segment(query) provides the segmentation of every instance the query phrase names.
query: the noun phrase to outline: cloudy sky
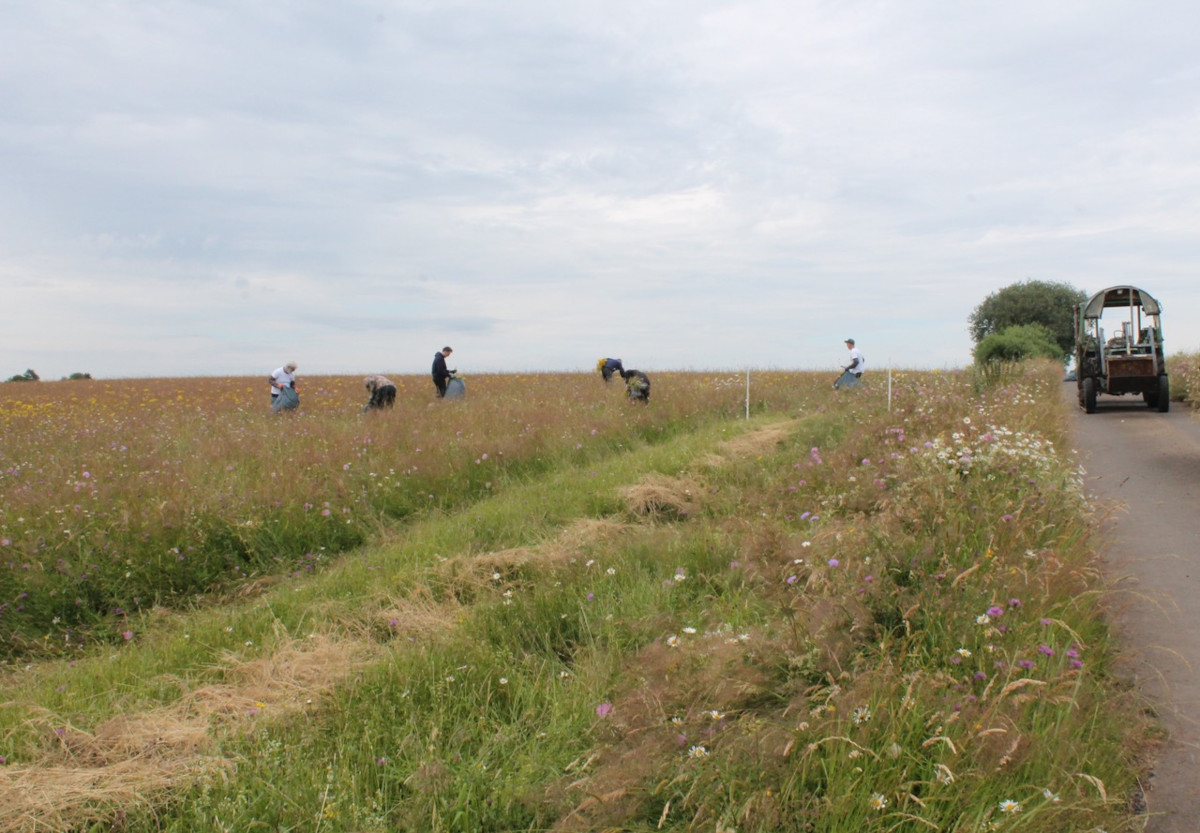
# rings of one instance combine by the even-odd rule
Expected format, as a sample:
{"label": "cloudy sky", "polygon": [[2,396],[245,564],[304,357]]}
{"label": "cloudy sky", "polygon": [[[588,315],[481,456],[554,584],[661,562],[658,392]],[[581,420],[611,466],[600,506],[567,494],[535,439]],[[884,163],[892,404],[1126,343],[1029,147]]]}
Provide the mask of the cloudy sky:
{"label": "cloudy sky", "polygon": [[308,373],[426,372],[434,350],[451,343],[460,372],[588,368],[607,354],[644,369],[835,368],[851,335],[875,367],[958,367],[970,362],[969,313],[989,292],[1028,279],[1065,282],[1088,291],[1131,282],[1160,297],[1169,351],[1200,350],[1200,6],[1196,2],[818,0],[399,0],[141,0],[0,0],[0,376],[33,368],[49,379],[80,370],[102,377],[261,374],[292,358]]}

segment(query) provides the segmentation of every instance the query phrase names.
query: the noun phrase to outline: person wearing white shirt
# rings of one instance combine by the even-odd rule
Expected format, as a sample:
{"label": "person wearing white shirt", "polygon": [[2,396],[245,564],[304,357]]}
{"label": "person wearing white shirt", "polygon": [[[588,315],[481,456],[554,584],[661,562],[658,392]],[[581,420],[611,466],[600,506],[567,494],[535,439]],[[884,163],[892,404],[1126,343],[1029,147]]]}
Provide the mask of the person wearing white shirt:
{"label": "person wearing white shirt", "polygon": [[297,366],[295,362],[290,362],[272,372],[269,378],[272,410],[279,410],[281,406],[278,399],[284,389],[295,390],[296,377],[295,373]]}
{"label": "person wearing white shirt", "polygon": [[855,340],[851,338],[844,341],[849,351],[850,363],[842,369],[845,371],[851,373],[857,378],[861,378],[865,367],[865,360],[862,354],[855,346]]}
{"label": "person wearing white shirt", "polygon": [[842,368],[843,372],[833,385],[836,389],[853,387],[858,384],[865,369],[865,359],[861,353],[856,347],[854,339],[848,338],[844,342],[849,352],[850,362]]}

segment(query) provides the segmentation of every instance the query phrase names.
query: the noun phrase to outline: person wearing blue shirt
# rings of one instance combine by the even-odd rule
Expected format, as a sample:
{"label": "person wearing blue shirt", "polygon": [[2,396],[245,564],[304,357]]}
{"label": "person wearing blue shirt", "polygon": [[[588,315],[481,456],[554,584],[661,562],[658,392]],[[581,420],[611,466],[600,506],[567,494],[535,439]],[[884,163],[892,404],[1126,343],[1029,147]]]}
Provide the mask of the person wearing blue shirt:
{"label": "person wearing blue shirt", "polygon": [[605,383],[609,383],[614,373],[620,373],[624,371],[622,360],[618,358],[603,358],[598,360],[597,367],[601,374]]}

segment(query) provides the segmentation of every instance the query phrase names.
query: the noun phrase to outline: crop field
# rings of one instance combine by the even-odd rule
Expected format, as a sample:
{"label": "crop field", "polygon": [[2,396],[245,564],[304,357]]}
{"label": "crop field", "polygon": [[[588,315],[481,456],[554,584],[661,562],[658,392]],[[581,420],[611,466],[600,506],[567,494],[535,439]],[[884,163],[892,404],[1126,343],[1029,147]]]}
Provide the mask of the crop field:
{"label": "crop field", "polygon": [[269,414],[265,381],[248,379],[81,381],[0,385],[0,703],[0,831],[830,831],[1132,831],[1142,756],[1155,733],[1114,664],[1090,513],[1066,440],[1060,366],[1019,366],[985,377],[968,372],[871,375],[858,390],[833,392],[829,374],[753,372],[747,409],[745,376],[699,372],[654,374],[651,406],[634,405],[591,373],[468,377],[466,400],[436,401],[427,377],[399,377],[396,409],[364,415],[361,379],[301,377],[298,413]]}

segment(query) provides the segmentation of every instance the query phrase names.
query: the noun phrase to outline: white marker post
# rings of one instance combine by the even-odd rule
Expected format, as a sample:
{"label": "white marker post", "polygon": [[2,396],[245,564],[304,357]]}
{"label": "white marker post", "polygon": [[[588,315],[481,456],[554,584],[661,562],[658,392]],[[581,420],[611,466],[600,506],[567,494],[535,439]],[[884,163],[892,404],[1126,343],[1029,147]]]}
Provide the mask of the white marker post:
{"label": "white marker post", "polygon": [[745,404],[745,417],[748,421],[750,417],[750,370],[747,366],[746,373]]}

